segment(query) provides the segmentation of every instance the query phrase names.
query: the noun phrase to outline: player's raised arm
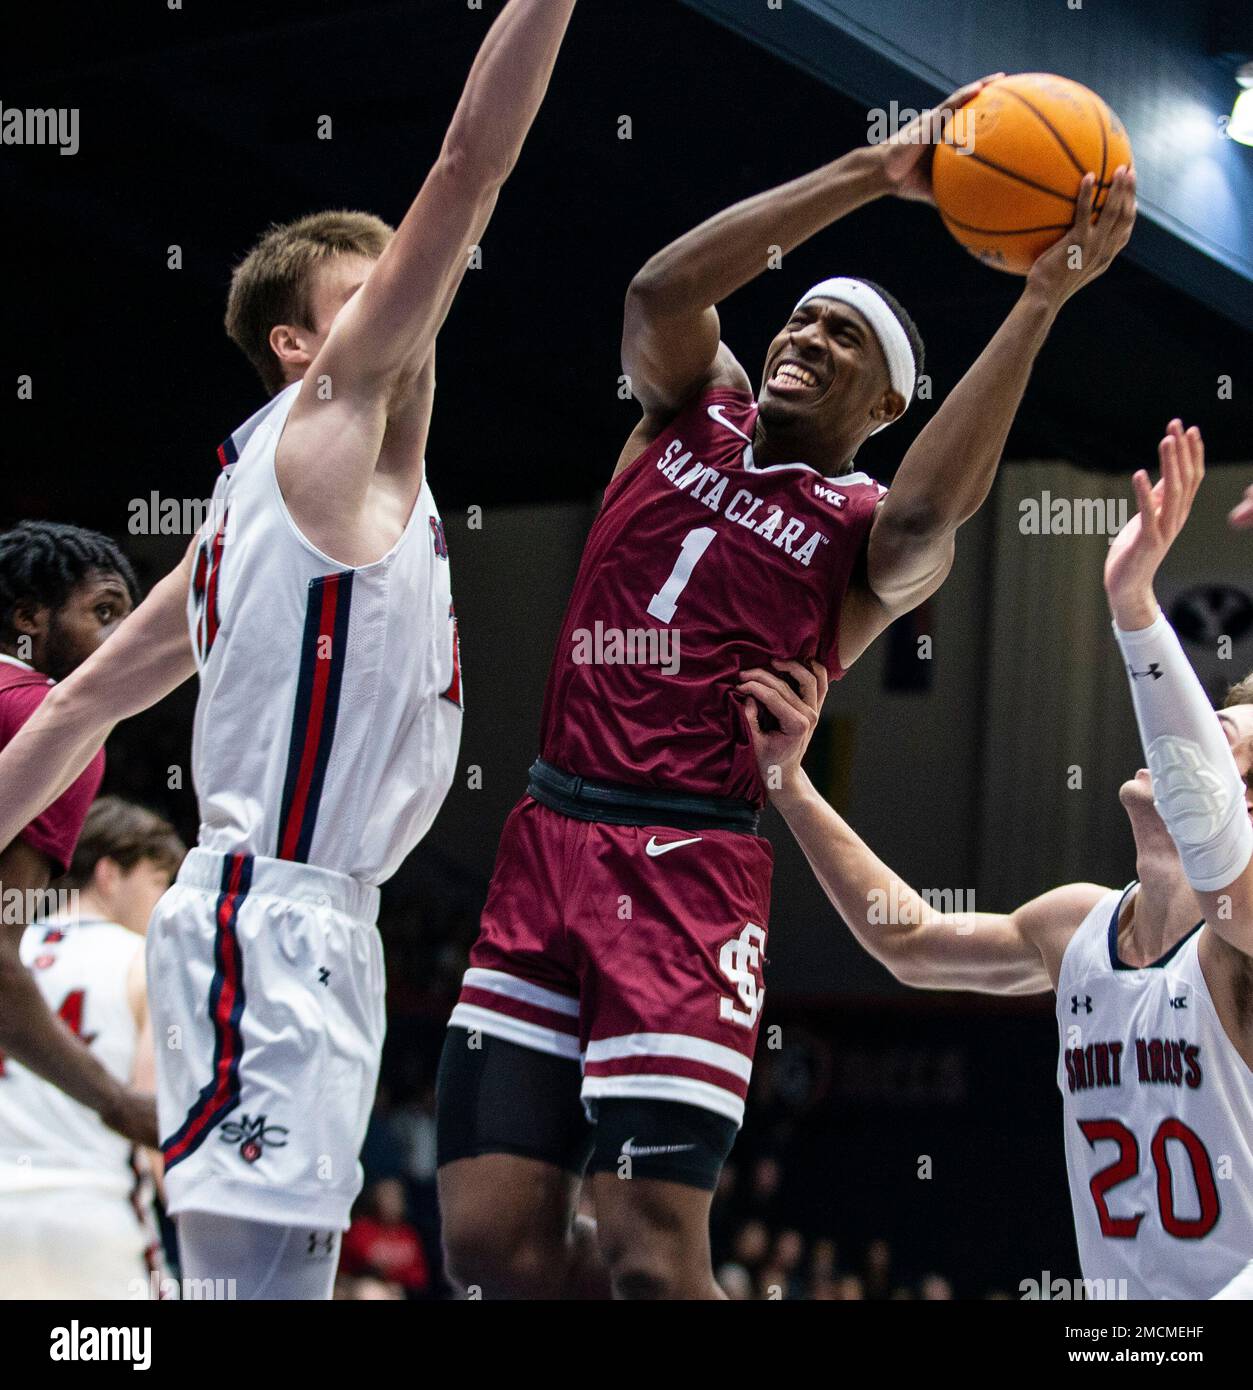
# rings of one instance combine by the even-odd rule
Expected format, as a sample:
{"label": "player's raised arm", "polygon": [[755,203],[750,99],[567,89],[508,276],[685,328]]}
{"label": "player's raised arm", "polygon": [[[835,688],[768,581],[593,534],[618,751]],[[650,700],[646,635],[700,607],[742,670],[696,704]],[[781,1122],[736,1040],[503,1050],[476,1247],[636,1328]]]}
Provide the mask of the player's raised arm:
{"label": "player's raised arm", "polygon": [[663,420],[675,414],[686,400],[706,386],[723,384],[747,389],[748,377],[721,340],[717,304],[766,270],[771,254],[786,253],[860,206],[888,194],[917,198],[920,173],[941,113],[965,104],[999,73],[962,88],[910,126],[893,142],[860,148],[807,175],[741,202],[706,221],[652,257],[631,282],[626,301],[622,350],[623,367],[646,416]]}
{"label": "player's raised arm", "polygon": [[[359,290],[340,313],[305,378],[306,388],[292,413],[318,410],[318,378],[329,377],[333,394],[386,402],[402,382],[416,378],[431,357],[436,337],[469,264],[471,252],[484,234],[501,189],[514,167],[546,91],[576,0],[511,0],[489,32],[475,60],[438,157],[399,228]],[[373,469],[374,453],[360,450],[362,477],[347,480],[361,495]],[[303,465],[316,471],[316,457]]]}
{"label": "player's raised arm", "polygon": [[1253,791],[1253,727],[1245,707],[1216,715],[1171,626],[1157,604],[1153,589],[1155,573],[1185,522],[1204,473],[1204,449],[1200,431],[1173,420],[1158,448],[1162,474],[1154,486],[1143,469],[1133,477],[1138,511],[1111,546],[1105,568],[1105,584],[1116,635],[1126,665],[1141,738],[1153,784],[1154,803],[1179,852],[1185,874],[1196,893],[1208,927],[1241,952],[1253,955]]}
{"label": "player's raised arm", "polygon": [[[1001,994],[1033,994],[1053,988],[1067,940],[1105,890],[1091,884],[1074,884],[1050,891],[1009,914],[940,912],[881,861],[815,789],[800,765],[826,693],[828,674],[818,662],[810,669],[792,660],[773,663],[796,684],[796,690],[778,674],[761,669],[745,670],[739,690],[747,697],[750,728],[764,784],[806,856],[826,894],[862,946],[902,982],[920,988],[962,990]],[[777,731],[762,729],[761,709],[773,716]]]}
{"label": "player's raised arm", "polygon": [[1089,174],[1081,184],[1072,230],[1037,260],[1013,309],[983,352],[944,401],[907,452],[876,515],[868,545],[866,588],[850,590],[842,627],[841,658],[846,666],[896,617],[908,611],[936,591],[952,565],[956,529],[977,511],[991,488],[1010,428],[1021,401],[1035,360],[1064,302],[1108,267],[1130,237],[1135,215],[1135,173],[1120,165],[1097,223],[1091,223],[1095,179]]}

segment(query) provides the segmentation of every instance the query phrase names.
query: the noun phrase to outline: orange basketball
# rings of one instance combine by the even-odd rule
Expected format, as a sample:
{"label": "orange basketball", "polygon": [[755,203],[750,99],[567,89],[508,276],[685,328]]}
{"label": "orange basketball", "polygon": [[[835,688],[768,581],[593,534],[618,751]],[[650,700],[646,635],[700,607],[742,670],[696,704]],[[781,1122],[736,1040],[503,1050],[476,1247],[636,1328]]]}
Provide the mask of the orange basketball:
{"label": "orange basketball", "polygon": [[946,140],[936,147],[932,175],[933,193],[947,229],[966,250],[997,269],[1024,276],[1039,255],[1062,236],[1073,223],[1075,199],[1084,173],[1097,175],[1095,211],[1103,207],[1117,165],[1132,165],[1131,145],[1121,121],[1098,95],[1075,81],[1051,74],[1023,73],[996,80],[956,114]]}

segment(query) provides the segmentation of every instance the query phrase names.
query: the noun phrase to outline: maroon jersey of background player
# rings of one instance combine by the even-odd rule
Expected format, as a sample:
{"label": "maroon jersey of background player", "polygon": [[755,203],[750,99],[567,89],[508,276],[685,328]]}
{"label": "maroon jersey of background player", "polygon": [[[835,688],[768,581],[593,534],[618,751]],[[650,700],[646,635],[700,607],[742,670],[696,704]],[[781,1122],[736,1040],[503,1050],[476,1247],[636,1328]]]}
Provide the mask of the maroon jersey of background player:
{"label": "maroon jersey of background player", "polygon": [[751,445],[758,405],[750,393],[719,388],[707,391],[678,415],[610,485],[588,540],[558,642],[545,698],[541,735],[542,757],[558,767],[611,782],[644,784],[762,803],[764,794],[735,686],[745,668],[765,665],[780,652],[822,661],[835,678],[843,675],[837,652],[842,601],[884,488],[861,472],[827,478],[805,463],[756,466]]}
{"label": "maroon jersey of background player", "polygon": [[[88,810],[100,787],[105,767],[105,753],[101,748],[87,767],[62,795],[24,828],[19,838],[50,861],[54,878],[68,870]],[[12,657],[4,657],[0,662],[0,747],[5,746],[42,703],[55,683],[50,678]]]}

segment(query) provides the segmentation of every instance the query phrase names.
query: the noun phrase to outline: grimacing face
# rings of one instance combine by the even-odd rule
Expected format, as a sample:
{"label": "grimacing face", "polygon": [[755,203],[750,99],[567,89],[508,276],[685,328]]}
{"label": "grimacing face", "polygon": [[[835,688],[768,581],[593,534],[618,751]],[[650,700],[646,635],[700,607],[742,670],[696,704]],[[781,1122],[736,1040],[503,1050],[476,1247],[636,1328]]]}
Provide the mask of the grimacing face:
{"label": "grimacing face", "polygon": [[859,310],[839,301],[817,298],[799,307],[768,348],[759,399],[761,413],[768,426],[795,427],[810,419],[855,437],[900,414],[905,401],[891,386],[887,364],[879,339]]}

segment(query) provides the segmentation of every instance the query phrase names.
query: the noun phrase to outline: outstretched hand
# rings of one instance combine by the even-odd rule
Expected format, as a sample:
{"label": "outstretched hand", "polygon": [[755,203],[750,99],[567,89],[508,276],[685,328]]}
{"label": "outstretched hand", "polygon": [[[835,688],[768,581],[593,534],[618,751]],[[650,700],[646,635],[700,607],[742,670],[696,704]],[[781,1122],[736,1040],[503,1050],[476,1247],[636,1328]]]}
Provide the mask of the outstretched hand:
{"label": "outstretched hand", "polygon": [[1106,202],[1092,220],[1096,194],[1096,177],[1091,173],[1084,176],[1075,203],[1075,216],[1070,230],[1038,257],[1028,275],[1028,282],[1045,289],[1059,305],[1106,270],[1129,240],[1136,217],[1136,176],[1133,169],[1121,164],[1114,172]]}
{"label": "outstretched hand", "polygon": [[[779,801],[795,790],[801,774],[800,765],[816,727],[829,684],[829,676],[824,666],[816,660],[807,664],[794,660],[773,660],[774,672],[754,668],[742,671],[738,692],[747,696],[746,709],[754,750],[763,782],[772,801]],[[763,709],[772,716],[777,728],[770,730],[763,729],[761,716]],[[775,672],[781,672],[795,681],[795,687]]]}
{"label": "outstretched hand", "polygon": [[942,141],[951,113],[968,104],[989,84],[1005,76],[1002,71],[965,85],[935,107],[923,112],[876,148],[882,152],[883,172],[893,195],[905,199],[934,203],[931,181],[931,170],[936,145]]}
{"label": "outstretched hand", "polygon": [[1105,563],[1104,582],[1112,613],[1119,627],[1128,631],[1150,626],[1158,613],[1152,585],[1158,568],[1186,521],[1204,474],[1204,445],[1199,429],[1194,426],[1185,431],[1180,420],[1172,420],[1158,447],[1161,475],[1157,483],[1152,485],[1145,469],[1132,476],[1138,510],[1112,543]]}

